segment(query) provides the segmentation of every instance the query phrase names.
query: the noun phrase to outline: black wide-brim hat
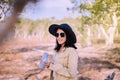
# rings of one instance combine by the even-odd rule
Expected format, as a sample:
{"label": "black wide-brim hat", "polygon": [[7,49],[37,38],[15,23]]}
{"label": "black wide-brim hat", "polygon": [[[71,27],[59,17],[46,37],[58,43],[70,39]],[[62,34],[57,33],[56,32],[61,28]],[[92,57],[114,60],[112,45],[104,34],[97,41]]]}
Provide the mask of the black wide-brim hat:
{"label": "black wide-brim hat", "polygon": [[65,24],[61,24],[59,25],[57,24],[53,24],[49,26],[49,32],[53,35],[55,36],[57,29],[61,29],[65,32],[67,36],[73,44],[76,43],[76,38],[75,34],[72,29],[68,24],[64,23]]}

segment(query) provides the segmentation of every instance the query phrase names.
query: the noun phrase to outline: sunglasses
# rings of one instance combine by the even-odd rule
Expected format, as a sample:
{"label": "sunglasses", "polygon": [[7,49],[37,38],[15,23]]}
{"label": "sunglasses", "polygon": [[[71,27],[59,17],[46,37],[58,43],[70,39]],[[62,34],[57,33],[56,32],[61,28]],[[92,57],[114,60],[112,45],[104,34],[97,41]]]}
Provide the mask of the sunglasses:
{"label": "sunglasses", "polygon": [[59,37],[65,37],[65,33],[56,33],[55,36],[57,37],[61,36]]}

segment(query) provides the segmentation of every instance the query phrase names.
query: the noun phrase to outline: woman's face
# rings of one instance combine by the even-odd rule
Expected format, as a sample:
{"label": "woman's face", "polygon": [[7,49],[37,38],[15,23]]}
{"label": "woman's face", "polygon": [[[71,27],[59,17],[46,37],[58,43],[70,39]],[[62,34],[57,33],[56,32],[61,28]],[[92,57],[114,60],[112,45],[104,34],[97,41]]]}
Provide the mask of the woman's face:
{"label": "woman's face", "polygon": [[61,29],[58,29],[56,33],[56,38],[58,42],[59,45],[60,43],[63,47],[66,41],[66,36],[65,32]]}

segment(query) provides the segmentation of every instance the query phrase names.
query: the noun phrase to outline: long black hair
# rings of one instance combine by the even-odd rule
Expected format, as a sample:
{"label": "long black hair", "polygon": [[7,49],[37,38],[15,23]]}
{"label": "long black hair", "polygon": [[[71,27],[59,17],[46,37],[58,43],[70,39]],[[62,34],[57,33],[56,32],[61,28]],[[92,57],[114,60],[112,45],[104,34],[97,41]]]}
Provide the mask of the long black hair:
{"label": "long black hair", "polygon": [[[66,35],[66,39],[64,47],[74,47],[72,48],[77,49],[77,46],[76,48],[75,43],[74,44],[72,40],[71,42],[71,39],[69,38],[71,38],[69,33],[66,32],[68,31],[61,29],[65,32]],[[58,43],[57,38],[56,40],[56,45],[54,49],[55,50],[58,52],[60,50],[61,46],[62,45]],[[58,30],[57,28],[56,32]]]}

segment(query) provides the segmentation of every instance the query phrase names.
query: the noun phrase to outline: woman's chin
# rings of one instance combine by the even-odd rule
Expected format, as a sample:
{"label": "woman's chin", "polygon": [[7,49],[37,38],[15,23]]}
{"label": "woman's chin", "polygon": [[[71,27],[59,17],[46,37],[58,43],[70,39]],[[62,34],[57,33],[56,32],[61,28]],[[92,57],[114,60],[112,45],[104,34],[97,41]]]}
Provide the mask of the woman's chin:
{"label": "woman's chin", "polygon": [[60,45],[64,43],[60,42],[58,42],[59,45],[60,43]]}

